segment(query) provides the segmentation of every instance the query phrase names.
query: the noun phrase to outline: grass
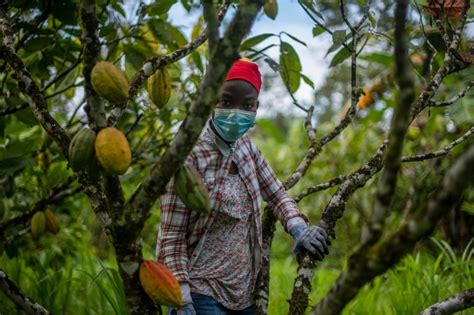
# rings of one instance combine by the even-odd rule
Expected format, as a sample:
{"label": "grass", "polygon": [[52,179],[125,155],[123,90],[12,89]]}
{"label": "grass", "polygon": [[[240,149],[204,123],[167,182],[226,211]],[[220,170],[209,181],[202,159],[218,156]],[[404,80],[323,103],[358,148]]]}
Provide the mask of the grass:
{"label": "grass", "polygon": [[[38,302],[56,314],[126,314],[127,310],[121,281],[112,258],[101,260],[84,246],[76,257],[63,257],[59,262],[57,256],[48,253],[44,250],[35,255],[21,253],[16,259],[9,259],[4,253],[0,258],[0,265],[8,274],[13,281]],[[437,301],[474,286],[474,277],[472,261],[474,246],[472,241],[462,255],[456,255],[449,245],[443,241],[433,240],[438,248],[438,254],[434,257],[422,251],[408,256],[393,269],[366,285],[344,311],[343,315],[354,314],[414,314]],[[284,255],[281,243],[277,242],[275,246],[275,254],[272,258],[269,315],[288,314],[288,299],[290,298],[297,266],[295,259],[291,256]],[[315,305],[330,288],[340,271],[326,262],[317,268],[313,282],[313,290],[310,296],[310,305]],[[22,314],[4,295],[0,294],[0,314]],[[473,314],[466,311],[462,315]]]}

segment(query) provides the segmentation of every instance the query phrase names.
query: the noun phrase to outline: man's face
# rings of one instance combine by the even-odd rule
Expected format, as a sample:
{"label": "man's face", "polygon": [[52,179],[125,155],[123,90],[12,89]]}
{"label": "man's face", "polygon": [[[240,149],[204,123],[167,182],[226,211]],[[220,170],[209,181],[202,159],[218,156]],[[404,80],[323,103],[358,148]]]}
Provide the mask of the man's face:
{"label": "man's face", "polygon": [[255,88],[251,84],[244,80],[237,79],[224,82],[222,93],[221,100],[216,106],[216,108],[227,109],[238,109],[248,111],[256,112],[258,105],[258,94]]}

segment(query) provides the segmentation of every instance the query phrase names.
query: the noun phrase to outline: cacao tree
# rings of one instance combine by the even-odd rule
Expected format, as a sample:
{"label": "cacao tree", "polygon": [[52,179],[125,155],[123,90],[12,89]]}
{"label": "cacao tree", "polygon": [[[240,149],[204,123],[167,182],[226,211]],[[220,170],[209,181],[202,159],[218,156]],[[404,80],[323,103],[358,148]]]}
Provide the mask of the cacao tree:
{"label": "cacao tree", "polygon": [[[308,305],[316,264],[310,256],[301,257],[289,303],[289,314],[339,314],[365,284],[392,268],[422,240],[429,236],[448,211],[471,205],[474,163],[472,104],[472,65],[474,53],[467,34],[473,20],[469,1],[427,1],[418,4],[407,1],[294,1],[291,5],[300,7],[302,16],[312,21],[314,41],[326,36],[332,41],[327,54],[334,70],[323,86],[315,92],[314,104],[303,104],[295,94],[302,85],[315,86],[304,70],[318,65],[302,63],[296,45],[307,45],[294,34],[251,34],[256,19],[275,18],[281,13],[281,1],[249,0],[234,1],[186,0],[141,1],[137,6],[122,0],[40,1],[0,1],[1,46],[0,150],[0,233],[3,237],[0,250],[13,259],[23,249],[34,247],[45,233],[60,233],[64,225],[58,218],[66,214],[73,222],[82,219],[73,211],[88,204],[95,214],[95,219],[113,252],[118,272],[116,276],[124,296],[123,312],[134,314],[162,313],[161,307],[146,294],[139,279],[140,266],[144,260],[146,225],[153,213],[159,212],[157,201],[169,181],[183,164],[219,99],[219,92],[227,72],[234,61],[243,55],[272,70],[266,76],[280,82],[296,109],[306,115],[302,122],[305,132],[301,154],[292,153],[293,165],[274,165],[287,175],[281,182],[300,205],[316,193],[325,194],[326,202],[323,209],[311,209],[311,223],[324,226],[335,239],[337,224],[346,212],[359,211],[363,217],[360,243],[347,253],[347,264],[327,294],[314,306]],[[351,129],[368,128],[366,122],[376,122],[380,128],[377,133],[365,132],[372,148],[364,162],[333,170],[333,177],[325,181],[308,180],[316,162],[341,144]],[[271,251],[277,219],[267,206],[263,210],[263,266],[258,279],[255,297],[258,314],[268,314]],[[30,314],[48,314],[47,306],[38,304],[0,268],[0,289],[17,307]],[[198,19],[190,34],[171,22],[171,9],[178,5]],[[461,310],[474,305],[471,289],[432,307]],[[409,183],[403,202],[397,199],[402,190],[403,171],[410,170],[417,174],[431,167],[439,168],[420,183]],[[423,143],[420,134],[433,120],[449,117],[449,125],[443,119],[434,142],[444,144],[433,148]],[[369,199],[359,202],[354,196],[366,184],[372,188]],[[344,98],[339,107],[331,104],[336,90]],[[262,120],[258,128],[274,128]],[[98,158],[98,163],[90,151],[92,142]],[[393,213],[399,213],[399,221],[393,224]],[[279,58],[272,58],[270,53],[276,49]]]}

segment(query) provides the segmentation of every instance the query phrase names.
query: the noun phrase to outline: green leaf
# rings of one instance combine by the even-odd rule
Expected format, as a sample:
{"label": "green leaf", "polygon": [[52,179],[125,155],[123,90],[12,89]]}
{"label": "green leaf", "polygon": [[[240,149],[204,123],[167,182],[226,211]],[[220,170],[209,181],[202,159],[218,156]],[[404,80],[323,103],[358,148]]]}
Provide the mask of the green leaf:
{"label": "green leaf", "polygon": [[393,55],[390,53],[375,52],[367,54],[361,55],[358,57],[363,60],[374,62],[381,64],[388,67],[393,63]]}
{"label": "green leaf", "polygon": [[283,31],[282,33],[286,34],[288,36],[295,41],[307,47],[306,43],[303,42],[303,41],[288,33]]}
{"label": "green leaf", "polygon": [[204,69],[201,57],[199,53],[195,51],[192,52],[191,57],[194,62],[196,66],[202,74],[203,72],[204,74]]}
{"label": "green leaf", "polygon": [[0,160],[0,178],[3,178],[12,174],[18,170],[19,170],[25,167],[34,165],[35,162],[33,158],[31,158],[23,156],[17,156],[15,157],[8,158],[6,159]]}
{"label": "green leaf", "polygon": [[372,12],[369,11],[368,14],[368,18],[370,22],[372,28],[375,28],[376,26],[376,21],[374,16]]}
{"label": "green leaf", "polygon": [[333,44],[341,46],[340,45],[345,42],[346,38],[347,38],[345,30],[337,30],[332,33]]}
{"label": "green leaf", "polygon": [[313,37],[315,37],[325,32],[324,28],[322,26],[318,25],[316,25],[313,29],[312,34],[313,32]]}
{"label": "green leaf", "polygon": [[333,32],[332,36],[333,40],[333,44],[328,50],[326,54],[326,56],[331,53],[335,51],[340,48],[343,43],[352,36],[351,33],[346,34],[344,30],[340,30]]}
{"label": "green leaf", "polygon": [[162,43],[167,45],[171,49],[177,49],[187,44],[187,40],[181,32],[181,31],[169,23],[165,21],[158,19],[152,19],[148,22],[148,26],[151,32],[158,41]]}
{"label": "green leaf", "polygon": [[158,16],[168,12],[170,10],[171,6],[175,4],[178,0],[160,0],[146,6],[145,11],[147,13],[151,16]]}
{"label": "green leaf", "polygon": [[314,89],[314,83],[310,78],[303,74],[301,74],[301,76],[305,83],[309,85],[310,87]]}
{"label": "green leaf", "polygon": [[288,43],[282,41],[280,47],[280,74],[285,84],[289,89],[291,93],[296,92],[300,85],[301,73],[300,73],[302,69],[299,57],[295,49]]}
{"label": "green leaf", "polygon": [[29,52],[33,52],[42,50],[50,46],[51,46],[53,39],[50,37],[36,37],[38,38],[34,38],[29,41],[24,45],[24,49]]}
{"label": "green leaf", "polygon": [[331,61],[330,66],[330,67],[334,67],[336,66],[351,56],[351,52],[347,49],[348,48],[342,47],[336,54]]}
{"label": "green leaf", "polygon": [[261,34],[251,38],[247,39],[241,46],[241,51],[245,51],[257,45],[268,38],[273,36],[277,36],[275,34],[267,33],[263,34]]}

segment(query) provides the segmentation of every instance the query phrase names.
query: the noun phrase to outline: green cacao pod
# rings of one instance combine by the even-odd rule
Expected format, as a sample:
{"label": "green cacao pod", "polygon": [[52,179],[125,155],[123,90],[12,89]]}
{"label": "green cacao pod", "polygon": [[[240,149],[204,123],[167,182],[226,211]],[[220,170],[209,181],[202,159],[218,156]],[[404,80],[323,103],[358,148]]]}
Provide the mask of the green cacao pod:
{"label": "green cacao pod", "polygon": [[60,228],[60,224],[59,220],[55,214],[49,209],[47,209],[44,213],[46,221],[46,229],[50,232],[54,234],[56,234],[59,232]]}
{"label": "green cacao pod", "polygon": [[177,172],[175,176],[175,187],[177,195],[186,206],[192,210],[206,213],[210,212],[209,194],[207,189],[202,180],[201,176],[194,166],[185,163]]}
{"label": "green cacao pod", "polygon": [[124,103],[128,98],[128,81],[127,79],[120,69],[111,63],[105,61],[101,61],[96,63],[91,72],[91,83],[93,88],[97,94],[110,102],[114,104]]}
{"label": "green cacao pod", "polygon": [[147,90],[150,98],[153,103],[159,108],[164,107],[168,102],[170,98],[171,92],[171,79],[168,70],[165,68],[157,70],[155,74],[148,78],[147,83]]}
{"label": "green cacao pod", "polygon": [[119,130],[112,127],[108,127],[101,130],[97,136],[95,142],[95,150],[98,161],[105,171],[113,175],[120,175],[126,172],[131,163],[132,156],[128,142],[124,134]]}
{"label": "green cacao pod", "polygon": [[149,297],[158,304],[173,307],[180,307],[183,305],[181,289],[179,283],[170,270],[160,262],[151,260],[145,260],[140,264],[139,276],[142,287]]}
{"label": "green cacao pod", "polygon": [[264,6],[264,11],[265,15],[266,15],[273,20],[275,20],[276,17],[278,12],[278,7],[277,0],[269,0]]}
{"label": "green cacao pod", "polygon": [[84,128],[75,135],[70,144],[69,149],[69,158],[71,167],[76,171],[87,169],[94,163],[95,157],[95,143],[96,135],[94,131],[88,128]]}
{"label": "green cacao pod", "polygon": [[44,212],[40,211],[37,211],[33,216],[30,223],[32,236],[35,238],[37,238],[43,234],[45,230],[46,226],[46,218]]}
{"label": "green cacao pod", "polygon": [[49,167],[50,163],[50,161],[48,153],[45,151],[39,151],[37,157],[37,164],[40,168],[42,171],[46,173]]}

